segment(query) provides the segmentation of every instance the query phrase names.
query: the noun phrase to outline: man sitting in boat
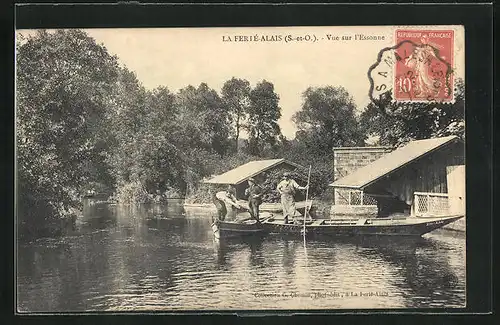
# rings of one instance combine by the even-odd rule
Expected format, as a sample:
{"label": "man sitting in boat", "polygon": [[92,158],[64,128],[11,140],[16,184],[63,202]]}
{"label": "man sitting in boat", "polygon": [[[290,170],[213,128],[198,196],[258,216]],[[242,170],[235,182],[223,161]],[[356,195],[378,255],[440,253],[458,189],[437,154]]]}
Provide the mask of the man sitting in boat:
{"label": "man sitting in boat", "polygon": [[254,178],[249,178],[248,181],[249,186],[245,191],[245,195],[249,196],[248,197],[249,205],[249,212],[252,218],[256,220],[258,222],[260,222],[259,217],[259,206],[261,205],[262,201],[263,190],[262,189],[259,185],[257,185]]}
{"label": "man sitting in boat", "polygon": [[283,210],[284,218],[284,224],[288,223],[288,217],[292,216],[294,224],[297,221],[296,216],[297,212],[295,206],[295,202],[294,195],[296,190],[306,190],[308,187],[308,185],[302,187],[298,185],[296,181],[290,178],[290,174],[286,171],[283,175],[283,180],[278,184],[277,189],[281,196],[281,202]]}
{"label": "man sitting in boat", "polygon": [[218,217],[219,220],[224,221],[228,213],[227,209],[226,204],[229,204],[233,206],[238,209],[242,209],[242,207],[238,204],[235,196],[234,195],[235,190],[233,186],[229,185],[226,190],[217,192],[213,197],[213,201],[217,209]]}

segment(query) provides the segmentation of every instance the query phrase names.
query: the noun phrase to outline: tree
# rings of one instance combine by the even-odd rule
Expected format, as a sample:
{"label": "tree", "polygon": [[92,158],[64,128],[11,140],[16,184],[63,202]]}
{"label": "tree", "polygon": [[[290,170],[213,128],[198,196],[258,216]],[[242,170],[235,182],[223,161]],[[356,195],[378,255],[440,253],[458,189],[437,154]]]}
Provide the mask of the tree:
{"label": "tree", "polygon": [[137,149],[136,142],[143,132],[149,128],[147,117],[151,110],[147,107],[150,99],[150,95],[139,81],[134,73],[125,68],[125,67],[120,68],[118,78],[114,90],[114,103],[107,112],[106,116],[109,121],[109,135],[108,140],[110,144],[110,149],[106,160],[111,167],[115,182],[120,186],[132,180],[132,173],[135,160],[132,158]]}
{"label": "tree", "polygon": [[305,150],[310,154],[315,156],[330,155],[334,147],[343,146],[354,146],[363,144],[364,137],[359,127],[355,114],[356,107],[352,98],[346,90],[342,87],[337,87],[330,86],[326,87],[318,88],[309,87],[303,94],[303,102],[302,109],[293,115],[293,120],[298,128],[296,135],[297,141],[305,146]]}
{"label": "tree", "polygon": [[179,118],[178,127],[183,128],[185,132],[185,136],[191,139],[190,143],[194,147],[202,147],[207,150],[213,151],[222,156],[226,153],[229,147],[230,119],[230,115],[223,102],[215,90],[209,88],[206,83],[202,83],[198,88],[191,86],[181,89],[177,95],[177,103]]}
{"label": "tree", "polygon": [[70,215],[72,210],[79,207],[79,195],[86,184],[106,174],[104,162],[107,145],[100,131],[107,128],[105,115],[106,109],[113,104],[113,88],[118,75],[118,64],[115,58],[82,31],[76,30],[58,30],[52,33],[42,30],[17,44],[16,120],[18,173],[19,219],[24,230],[39,233],[47,224],[51,220],[56,223],[58,218]]}
{"label": "tree", "polygon": [[455,102],[451,103],[429,102],[393,102],[390,94],[387,96],[375,102],[370,103],[361,115],[360,122],[367,135],[377,139],[379,144],[392,146],[403,144],[409,141],[443,136],[454,135],[464,138],[465,121],[464,116],[465,108],[464,103],[464,93],[465,89],[463,79],[457,79],[455,87]]}
{"label": "tree", "polygon": [[238,151],[238,144],[241,129],[248,114],[247,113],[250,102],[249,96],[251,89],[250,84],[247,80],[234,78],[226,81],[222,89],[222,98],[231,115],[232,122],[234,126],[234,139],[236,151]]}
{"label": "tree", "polygon": [[186,172],[192,162],[191,151],[196,151],[195,147],[190,148],[192,138],[184,126],[189,126],[189,119],[181,120],[182,116],[179,112],[176,96],[163,86],[147,92],[134,75],[127,70],[123,69],[118,88],[119,96],[119,104],[113,114],[113,133],[117,141],[110,159],[117,182],[118,200],[123,203],[139,203],[148,201],[159,192],[163,194],[168,191],[184,193],[186,188]]}
{"label": "tree", "polygon": [[248,115],[248,122],[246,126],[249,134],[248,145],[248,150],[251,155],[261,156],[265,148],[270,146],[271,148],[276,147],[277,142],[281,133],[278,121],[281,116],[281,109],[279,106],[279,97],[274,91],[274,84],[264,80],[257,84],[255,88],[251,90],[249,98],[250,104],[247,109]]}
{"label": "tree", "polygon": [[190,86],[180,90],[178,94],[172,94],[165,86],[149,91],[145,90],[132,72],[122,69],[117,88],[117,102],[111,116],[115,144],[109,159],[117,181],[117,194],[119,202],[138,203],[147,201],[158,193],[173,192],[184,194],[192,189],[199,180],[212,173],[213,167],[212,161],[221,159],[229,148],[229,112],[216,92],[203,83],[197,88]]}

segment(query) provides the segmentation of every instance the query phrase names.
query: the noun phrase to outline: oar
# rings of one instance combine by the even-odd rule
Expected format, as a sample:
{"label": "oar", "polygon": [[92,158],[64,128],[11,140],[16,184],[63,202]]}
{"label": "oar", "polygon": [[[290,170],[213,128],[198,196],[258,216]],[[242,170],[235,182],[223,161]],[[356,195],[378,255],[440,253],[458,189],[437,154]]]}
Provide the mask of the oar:
{"label": "oar", "polygon": [[305,202],[306,202],[306,206],[305,206],[303,222],[304,222],[303,227],[304,241],[304,245],[305,243],[306,225],[306,216],[308,212],[308,203],[307,205],[308,199],[309,185],[310,181],[311,169],[312,166],[310,164],[309,168],[307,184]]}

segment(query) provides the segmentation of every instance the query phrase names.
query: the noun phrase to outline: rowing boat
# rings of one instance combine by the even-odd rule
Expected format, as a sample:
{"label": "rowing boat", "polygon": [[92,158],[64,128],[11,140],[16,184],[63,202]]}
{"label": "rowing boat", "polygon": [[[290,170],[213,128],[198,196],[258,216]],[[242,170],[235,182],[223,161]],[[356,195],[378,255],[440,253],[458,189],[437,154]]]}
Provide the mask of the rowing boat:
{"label": "rowing boat", "polygon": [[239,236],[270,234],[302,235],[305,227],[306,236],[318,235],[335,236],[421,236],[436,229],[440,228],[463,217],[459,216],[434,217],[430,218],[406,217],[370,218],[319,219],[307,221],[304,228],[303,220],[299,219],[297,223],[285,223],[282,214],[262,213],[259,224],[254,220],[247,220],[242,222],[234,221],[215,221],[212,225],[215,238],[221,238]]}
{"label": "rowing boat", "polygon": [[262,223],[257,223],[257,220],[233,221],[225,221],[215,220],[212,224],[212,229],[215,239],[234,237],[254,235],[261,235],[266,233],[262,226]]}
{"label": "rowing boat", "polygon": [[282,220],[270,218],[263,221],[262,227],[266,233],[291,234],[303,234],[304,227],[307,235],[350,236],[365,236],[369,235],[384,236],[422,236],[422,235],[444,226],[463,217],[461,216],[450,216],[446,217],[423,218],[411,217],[381,218],[362,218],[340,219],[318,219],[306,222],[305,228],[302,221],[296,224],[285,224]]}

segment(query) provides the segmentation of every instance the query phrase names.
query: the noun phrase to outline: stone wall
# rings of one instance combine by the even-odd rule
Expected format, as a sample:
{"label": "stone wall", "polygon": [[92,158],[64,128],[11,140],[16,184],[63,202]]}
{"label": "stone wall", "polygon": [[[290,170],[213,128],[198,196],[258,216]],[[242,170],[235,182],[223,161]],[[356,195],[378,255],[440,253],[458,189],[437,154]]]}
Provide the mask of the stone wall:
{"label": "stone wall", "polygon": [[333,165],[334,169],[334,181],[335,181],[351,173],[357,169],[365,166],[378,159],[387,153],[391,152],[394,149],[391,147],[339,147],[333,149],[334,157]]}

